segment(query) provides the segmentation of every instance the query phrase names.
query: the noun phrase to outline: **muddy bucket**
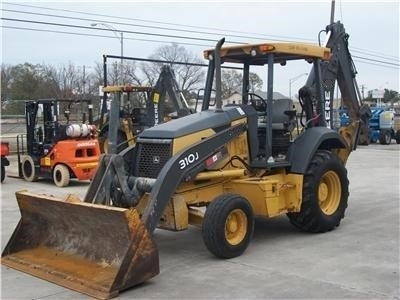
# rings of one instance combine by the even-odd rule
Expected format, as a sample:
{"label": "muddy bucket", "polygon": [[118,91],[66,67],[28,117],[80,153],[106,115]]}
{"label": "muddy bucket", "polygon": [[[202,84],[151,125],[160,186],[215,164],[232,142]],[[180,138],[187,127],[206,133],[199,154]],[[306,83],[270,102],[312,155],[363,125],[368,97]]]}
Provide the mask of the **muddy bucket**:
{"label": "muddy bucket", "polygon": [[157,248],[135,209],[125,209],[79,202],[65,201],[49,196],[39,195],[24,191],[15,193],[21,213],[21,219],[2,254],[1,263],[5,265],[60,285],[97,298],[104,299],[115,297],[120,291],[146,281],[159,273],[159,261]]}

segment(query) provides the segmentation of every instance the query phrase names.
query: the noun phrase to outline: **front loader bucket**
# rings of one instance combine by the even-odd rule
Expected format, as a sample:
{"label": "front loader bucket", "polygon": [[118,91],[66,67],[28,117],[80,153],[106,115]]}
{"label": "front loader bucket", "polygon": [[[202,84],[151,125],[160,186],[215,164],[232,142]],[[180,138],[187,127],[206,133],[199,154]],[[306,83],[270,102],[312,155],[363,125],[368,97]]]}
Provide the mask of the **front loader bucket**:
{"label": "front loader bucket", "polygon": [[39,195],[23,191],[16,193],[18,203],[21,213],[21,219],[2,254],[2,264],[63,286],[97,298],[104,299],[115,297],[120,291],[146,281],[159,273],[159,261],[157,248],[135,209],[127,209],[77,202],[66,202],[50,196]]}

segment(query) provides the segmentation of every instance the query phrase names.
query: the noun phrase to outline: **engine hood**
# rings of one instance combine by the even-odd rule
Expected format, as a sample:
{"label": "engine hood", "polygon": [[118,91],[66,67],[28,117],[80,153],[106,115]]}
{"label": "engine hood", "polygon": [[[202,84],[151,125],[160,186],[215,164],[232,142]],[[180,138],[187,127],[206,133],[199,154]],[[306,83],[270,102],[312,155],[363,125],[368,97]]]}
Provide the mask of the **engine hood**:
{"label": "engine hood", "polygon": [[246,115],[243,109],[239,106],[225,108],[223,111],[207,110],[176,119],[144,130],[139,136],[139,138],[147,138],[172,139],[210,128],[217,132],[225,128],[229,127],[232,121],[242,118]]}

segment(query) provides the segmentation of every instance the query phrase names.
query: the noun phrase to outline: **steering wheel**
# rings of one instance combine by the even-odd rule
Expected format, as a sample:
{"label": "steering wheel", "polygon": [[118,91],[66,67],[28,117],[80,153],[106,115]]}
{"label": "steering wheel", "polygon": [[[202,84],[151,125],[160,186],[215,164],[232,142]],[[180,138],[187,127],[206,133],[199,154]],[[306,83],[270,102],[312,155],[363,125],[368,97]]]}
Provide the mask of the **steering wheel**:
{"label": "steering wheel", "polygon": [[267,104],[266,100],[259,95],[254,93],[249,93],[247,94],[249,97],[250,103],[258,112],[262,112],[266,113],[267,105]]}

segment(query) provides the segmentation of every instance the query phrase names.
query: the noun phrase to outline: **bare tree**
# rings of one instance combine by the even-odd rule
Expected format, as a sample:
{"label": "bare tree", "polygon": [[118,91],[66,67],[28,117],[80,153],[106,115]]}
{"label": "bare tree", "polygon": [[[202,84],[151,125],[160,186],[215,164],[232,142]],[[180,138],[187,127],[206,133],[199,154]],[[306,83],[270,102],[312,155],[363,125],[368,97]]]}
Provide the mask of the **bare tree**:
{"label": "bare tree", "polygon": [[[107,64],[107,85],[129,84],[136,85],[141,85],[143,80],[136,74],[136,66],[135,62],[126,60],[122,63],[122,65],[120,61],[113,61]],[[104,82],[104,67],[102,63],[96,62],[94,69],[93,79],[97,85],[103,86]]]}
{"label": "bare tree", "polygon": [[250,91],[253,92],[257,90],[261,90],[263,85],[263,81],[258,74],[250,72],[249,75],[249,79]]}
{"label": "bare tree", "polygon": [[[236,92],[241,92],[242,88],[243,77],[242,73],[235,70],[223,70],[222,73],[221,81],[222,87],[222,97],[227,98]],[[262,88],[263,82],[261,78],[255,73],[249,72],[249,91],[254,93],[254,91]]]}
{"label": "bare tree", "polygon": [[143,80],[137,76],[136,71],[136,65],[134,61],[124,61],[122,69],[123,83],[128,84],[138,85],[142,85],[142,82]]}
{"label": "bare tree", "polygon": [[[202,62],[199,58],[182,46],[175,43],[170,45],[159,47],[156,51],[150,58],[154,59],[171,61],[169,64],[173,70],[180,89],[186,96],[191,92],[199,88],[204,79],[204,72],[201,66],[194,66],[193,63],[201,64]],[[157,78],[161,70],[162,63],[153,63],[149,64],[147,63],[141,65],[141,69],[149,84],[154,85]],[[174,64],[174,62],[183,62],[188,64],[181,65]]]}
{"label": "bare tree", "polygon": [[153,86],[155,85],[161,71],[161,68],[162,64],[158,63],[144,63],[146,62],[142,63],[140,67],[142,72],[144,75],[144,83],[145,81],[148,85]]}
{"label": "bare tree", "polygon": [[242,87],[242,74],[235,70],[223,70],[221,76],[221,95],[223,98],[227,98],[234,94],[236,92],[240,92]]}

